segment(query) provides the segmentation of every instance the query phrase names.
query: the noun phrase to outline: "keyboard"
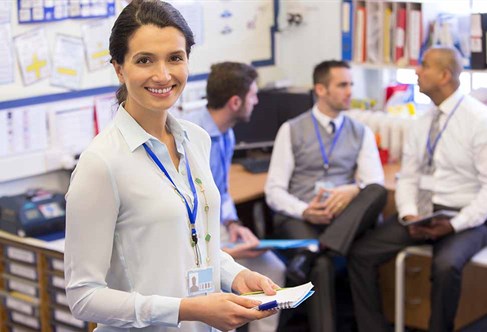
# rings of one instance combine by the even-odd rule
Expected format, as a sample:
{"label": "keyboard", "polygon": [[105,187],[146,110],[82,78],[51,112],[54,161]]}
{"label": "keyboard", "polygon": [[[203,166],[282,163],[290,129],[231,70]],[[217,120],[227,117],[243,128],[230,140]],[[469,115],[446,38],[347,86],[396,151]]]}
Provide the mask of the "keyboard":
{"label": "keyboard", "polygon": [[251,173],[260,173],[267,172],[269,168],[270,161],[271,160],[266,158],[262,159],[250,158],[244,158],[246,159],[242,159],[236,160],[236,163],[241,164],[245,169],[246,170]]}

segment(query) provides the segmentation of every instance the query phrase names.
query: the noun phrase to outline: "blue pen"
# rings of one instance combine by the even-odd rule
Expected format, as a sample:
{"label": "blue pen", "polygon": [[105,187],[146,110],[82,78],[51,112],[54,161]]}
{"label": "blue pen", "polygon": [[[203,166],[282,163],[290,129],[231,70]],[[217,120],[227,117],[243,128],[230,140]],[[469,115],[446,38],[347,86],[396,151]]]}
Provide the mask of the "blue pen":
{"label": "blue pen", "polygon": [[272,301],[266,303],[263,303],[257,306],[255,309],[257,309],[261,311],[270,310],[274,309],[278,307],[278,304],[276,300]]}

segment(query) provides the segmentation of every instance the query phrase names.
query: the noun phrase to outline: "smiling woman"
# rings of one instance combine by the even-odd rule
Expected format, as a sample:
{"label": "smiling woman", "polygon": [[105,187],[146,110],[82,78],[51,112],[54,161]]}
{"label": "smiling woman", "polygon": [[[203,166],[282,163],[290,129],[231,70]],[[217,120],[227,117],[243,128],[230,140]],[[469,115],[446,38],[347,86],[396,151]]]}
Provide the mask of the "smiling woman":
{"label": "smiling woman", "polygon": [[136,328],[151,331],[174,331],[175,326],[184,331],[210,331],[213,327],[223,330],[233,329],[250,321],[266,317],[275,312],[252,310],[258,303],[221,290],[238,293],[263,290],[266,294],[275,294],[276,285],[266,277],[243,268],[228,255],[220,251],[219,230],[220,197],[209,168],[210,139],[204,130],[184,120],[177,120],[168,113],[184,89],[188,76],[188,59],[194,37],[183,17],[170,4],[155,0],[133,0],[121,13],[114,25],[110,39],[111,61],[121,84],[117,96],[120,106],[113,123],[97,136],[83,153],[73,174],[67,196],[65,270],[68,301],[74,317],[98,323],[97,331],[115,331]]}

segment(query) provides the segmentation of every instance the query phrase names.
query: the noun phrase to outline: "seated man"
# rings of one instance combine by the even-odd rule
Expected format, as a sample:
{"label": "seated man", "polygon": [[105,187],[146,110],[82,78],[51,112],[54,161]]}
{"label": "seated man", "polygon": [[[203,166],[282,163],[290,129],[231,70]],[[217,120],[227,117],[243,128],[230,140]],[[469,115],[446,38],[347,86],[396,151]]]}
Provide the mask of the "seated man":
{"label": "seated man", "polygon": [[[283,263],[275,254],[269,251],[252,250],[258,245],[259,241],[255,235],[246,227],[242,226],[239,221],[234,203],[228,191],[228,175],[234,150],[235,139],[232,127],[240,121],[249,122],[254,106],[258,103],[257,94],[258,89],[256,84],[257,74],[256,70],[250,66],[242,63],[228,62],[212,65],[206,88],[208,104],[207,110],[190,115],[187,119],[203,127],[210,135],[212,142],[210,157],[211,170],[222,199],[221,212],[221,240],[223,244],[236,241],[240,243],[232,248],[222,248],[242,265],[269,277],[279,285],[283,285],[285,281],[285,267]],[[277,314],[264,319],[249,323],[249,332],[272,332],[277,330],[279,319]]]}
{"label": "seated man", "polygon": [[435,219],[430,225],[405,227],[399,223],[396,216],[371,232],[366,234],[354,244],[350,252],[349,269],[354,304],[359,331],[388,331],[388,325],[383,315],[377,279],[377,267],[395,256],[397,252],[408,246],[428,243],[433,245],[430,331],[444,332],[453,331],[455,318],[460,296],[462,270],[470,258],[487,244],[487,228],[484,223],[487,217],[487,107],[471,97],[461,94],[459,76],[462,70],[461,59],[455,50],[447,48],[432,48],[425,52],[422,64],[417,70],[419,90],[430,97],[434,104],[430,113],[419,119],[411,129],[404,145],[401,171],[396,190],[396,203],[400,218],[406,221],[413,221],[436,210],[444,209],[460,211],[453,219]]}
{"label": "seated man", "polygon": [[314,86],[317,101],[312,109],[283,124],[276,137],[265,191],[267,203],[275,212],[275,227],[277,236],[289,238],[318,238],[322,249],[319,255],[312,263],[310,276],[306,270],[302,272],[303,279],[311,279],[317,293],[306,302],[311,306],[310,317],[311,332],[335,331],[334,306],[334,267],[329,253],[346,255],[353,240],[366,229],[374,225],[385,203],[387,191],[380,185],[385,181],[374,136],[369,128],[340,113],[349,108],[351,98],[352,78],[348,63],[341,61],[325,61],[315,67],[313,76]]}

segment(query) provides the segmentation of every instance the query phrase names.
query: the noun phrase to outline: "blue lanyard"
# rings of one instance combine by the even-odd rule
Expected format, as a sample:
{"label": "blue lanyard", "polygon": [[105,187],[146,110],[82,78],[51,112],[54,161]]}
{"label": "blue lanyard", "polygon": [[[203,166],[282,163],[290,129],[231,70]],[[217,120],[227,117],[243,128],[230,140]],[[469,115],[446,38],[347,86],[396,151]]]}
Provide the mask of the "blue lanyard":
{"label": "blue lanyard", "polygon": [[218,142],[221,160],[221,162],[223,173],[223,182],[224,186],[223,190],[225,191],[220,194],[224,194],[228,192],[228,181],[227,177],[228,175],[228,170],[226,157],[227,145],[227,141],[225,135],[227,135],[227,133],[224,134],[220,136],[220,137],[223,142],[223,149],[219,138],[219,142]]}
{"label": "blue lanyard", "polygon": [[446,129],[449,122],[451,118],[465,97],[463,95],[462,97],[457,103],[450,113],[443,127],[434,140],[433,145],[431,142],[430,138],[433,125],[431,123],[430,127],[427,140],[426,148],[429,155],[429,159],[428,163],[430,166],[432,165],[433,157],[436,147],[443,133]]}
{"label": "blue lanyard", "polygon": [[332,153],[344,126],[345,121],[343,120],[341,125],[334,135],[333,139],[328,155],[327,155],[324,143],[323,142],[319,129],[318,123],[313,113],[311,113],[316,135],[318,139],[320,147],[322,158],[324,163],[325,173],[327,173],[329,169],[329,166]]}
{"label": "blue lanyard", "polygon": [[188,181],[190,185],[191,190],[193,194],[194,200],[193,210],[191,210],[190,206],[184,195],[180,191],[172,179],[164,166],[150,148],[144,142],[144,148],[154,162],[161,170],[169,180],[172,184],[177,192],[182,198],[186,206],[188,216],[191,226],[191,237],[194,244],[196,245],[198,241],[195,225],[198,209],[198,198],[195,187],[193,181],[188,159],[186,157],[186,166]]}

